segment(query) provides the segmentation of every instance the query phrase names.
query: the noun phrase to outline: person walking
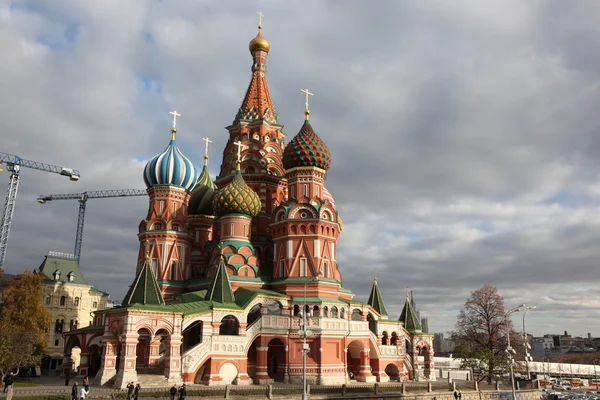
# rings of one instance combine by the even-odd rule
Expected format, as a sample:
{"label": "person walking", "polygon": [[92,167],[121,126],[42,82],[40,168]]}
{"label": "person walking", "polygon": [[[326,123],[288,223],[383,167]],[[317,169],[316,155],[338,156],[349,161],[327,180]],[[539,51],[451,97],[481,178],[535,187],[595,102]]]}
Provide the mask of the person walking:
{"label": "person walking", "polygon": [[14,373],[10,372],[5,376],[3,383],[5,384],[3,392],[6,393],[7,389],[13,385],[14,377],[13,379],[13,374]]}
{"label": "person walking", "polygon": [[126,386],[127,390],[127,396],[128,400],[132,400],[135,387],[134,383],[132,382],[131,382]]}
{"label": "person walking", "polygon": [[75,382],[72,387],[71,396],[71,400],[78,400],[79,392],[79,388],[77,382]]}
{"label": "person walking", "polygon": [[187,394],[186,386],[185,383],[179,388],[179,400],[185,400],[185,398]]}
{"label": "person walking", "polygon": [[459,396],[459,393],[456,389],[453,394],[455,399],[456,400],[458,400]]}
{"label": "person walking", "polygon": [[140,383],[136,384],[134,391],[133,400],[138,400],[139,393],[141,389],[141,385],[139,384]]}
{"label": "person walking", "polygon": [[174,384],[169,391],[169,396],[170,400],[175,400],[175,397],[178,391],[176,384]]}
{"label": "person walking", "polygon": [[81,400],[85,400],[89,392],[86,389],[84,385],[83,384],[80,390],[79,399]]}

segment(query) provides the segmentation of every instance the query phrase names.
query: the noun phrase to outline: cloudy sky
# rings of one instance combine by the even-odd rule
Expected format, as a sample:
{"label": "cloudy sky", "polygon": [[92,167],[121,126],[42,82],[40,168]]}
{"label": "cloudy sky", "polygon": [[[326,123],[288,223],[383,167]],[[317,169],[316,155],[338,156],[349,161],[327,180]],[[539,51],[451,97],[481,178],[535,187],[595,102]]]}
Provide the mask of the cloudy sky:
{"label": "cloudy sky", "polygon": [[[267,73],[273,100],[288,137],[298,132],[303,119],[303,87],[313,91],[311,122],[332,149],[333,164],[326,180],[345,223],[338,250],[345,285],[366,301],[376,267],[388,310],[396,317],[400,313],[405,287],[412,288],[423,315],[429,316],[431,332],[445,332],[453,328],[457,313],[471,291],[487,283],[497,285],[508,307],[524,303],[538,306],[527,318],[527,330],[536,334],[562,332],[600,336],[600,245],[600,138],[599,131],[600,1],[378,1],[285,1],[14,1],[0,0],[0,151],[81,170],[82,179],[76,184],[58,175],[24,169],[11,231],[5,269],[12,273],[39,266],[48,250],[73,251],[78,204],[75,200],[37,205],[37,195],[123,188],[143,188],[142,171],[147,159],[163,149],[170,137],[169,110],[180,111],[178,142],[185,154],[201,167],[203,136],[213,139],[210,169],[215,177],[228,131],[250,79],[251,58],[246,44],[256,35],[257,11],[264,12],[264,33],[271,43]],[[89,280],[121,300],[133,277],[137,251],[137,226],[148,210],[145,197],[88,201],[81,267]],[[9,174],[1,173],[0,190],[6,189]]]}

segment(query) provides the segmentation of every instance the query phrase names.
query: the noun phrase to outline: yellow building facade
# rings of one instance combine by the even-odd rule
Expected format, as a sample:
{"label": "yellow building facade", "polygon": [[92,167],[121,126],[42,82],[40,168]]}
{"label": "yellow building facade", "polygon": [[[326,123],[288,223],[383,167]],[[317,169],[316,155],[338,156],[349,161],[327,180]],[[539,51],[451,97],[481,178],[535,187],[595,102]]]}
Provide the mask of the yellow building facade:
{"label": "yellow building facade", "polygon": [[[44,260],[36,272],[42,275],[43,281],[44,304],[52,314],[52,321],[47,330],[47,346],[46,355],[42,362],[42,374],[47,375],[58,375],[65,370],[62,364],[68,362],[68,358],[64,354],[64,333],[89,326],[93,319],[93,312],[108,308],[109,294],[96,289],[85,279],[73,254],[49,251]],[[81,354],[81,349],[73,349],[71,353],[72,367],[76,371],[83,360],[87,366],[89,354]]]}

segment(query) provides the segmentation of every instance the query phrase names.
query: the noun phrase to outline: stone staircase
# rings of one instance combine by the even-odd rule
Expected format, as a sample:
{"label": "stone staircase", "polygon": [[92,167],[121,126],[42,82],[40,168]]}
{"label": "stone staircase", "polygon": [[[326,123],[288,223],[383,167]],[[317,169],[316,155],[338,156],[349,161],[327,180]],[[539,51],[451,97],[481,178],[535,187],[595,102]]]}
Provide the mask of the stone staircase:
{"label": "stone staircase", "polygon": [[169,382],[167,378],[163,375],[153,374],[138,374],[136,383],[140,384],[142,388],[157,387],[162,387],[162,388],[171,386],[175,383],[180,383],[178,382]]}

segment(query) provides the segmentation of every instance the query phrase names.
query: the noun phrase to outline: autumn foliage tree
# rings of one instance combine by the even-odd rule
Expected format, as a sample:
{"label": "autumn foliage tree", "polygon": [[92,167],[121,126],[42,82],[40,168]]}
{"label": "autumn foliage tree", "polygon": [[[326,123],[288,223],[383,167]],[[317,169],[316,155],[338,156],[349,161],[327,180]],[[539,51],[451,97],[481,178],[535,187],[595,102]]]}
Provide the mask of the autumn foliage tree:
{"label": "autumn foliage tree", "polygon": [[472,292],[459,313],[454,331],[450,335],[456,345],[454,357],[462,359],[463,367],[478,372],[480,381],[486,379],[489,383],[500,380],[507,369],[507,355],[505,351],[507,346],[506,334],[510,332],[511,346],[516,349],[522,348],[522,339],[513,329],[510,318],[506,318],[506,311],[504,305],[504,300],[495,286],[487,284]]}
{"label": "autumn foliage tree", "polygon": [[39,363],[45,347],[45,333],[51,321],[51,314],[43,304],[42,297],[44,293],[40,276],[26,270],[23,274],[17,275],[9,281],[0,282],[0,373],[3,379],[7,373],[20,367],[34,366]]}

